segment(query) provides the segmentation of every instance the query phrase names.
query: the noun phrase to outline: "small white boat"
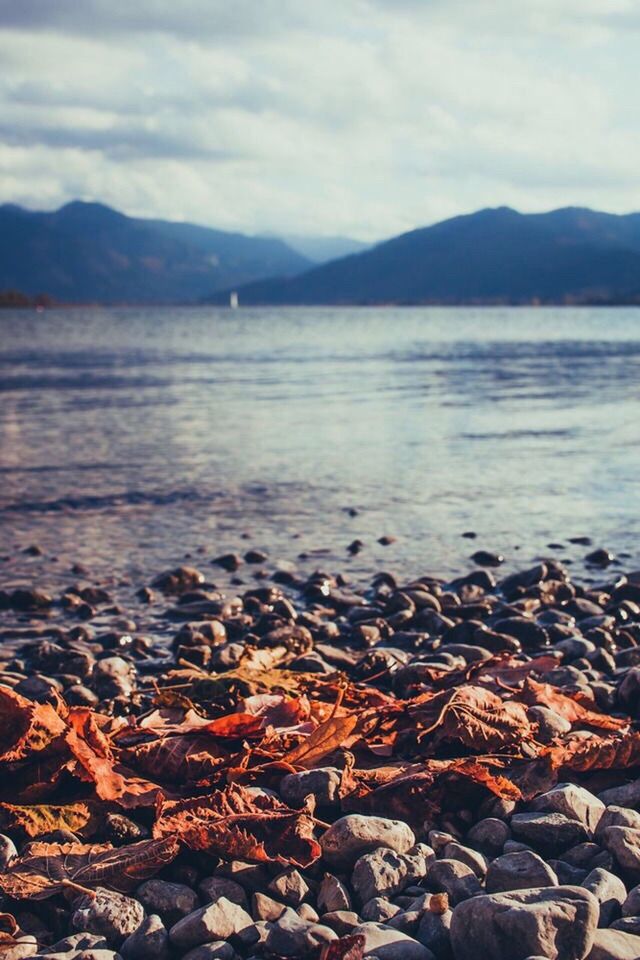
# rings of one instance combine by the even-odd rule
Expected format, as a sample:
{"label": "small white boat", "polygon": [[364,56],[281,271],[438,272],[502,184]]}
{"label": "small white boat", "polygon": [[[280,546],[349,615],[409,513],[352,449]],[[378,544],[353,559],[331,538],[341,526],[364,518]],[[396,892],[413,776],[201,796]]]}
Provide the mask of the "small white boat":
{"label": "small white boat", "polygon": [[236,291],[232,291],[230,295],[230,300],[229,304],[232,309],[237,309],[239,305],[238,295]]}

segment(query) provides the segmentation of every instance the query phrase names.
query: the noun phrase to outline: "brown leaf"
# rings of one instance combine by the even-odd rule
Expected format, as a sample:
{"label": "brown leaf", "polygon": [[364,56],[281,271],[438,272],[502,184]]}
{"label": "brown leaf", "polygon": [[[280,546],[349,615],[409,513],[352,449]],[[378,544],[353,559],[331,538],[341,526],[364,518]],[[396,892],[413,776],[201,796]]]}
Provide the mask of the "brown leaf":
{"label": "brown leaf", "polygon": [[360,934],[342,937],[329,943],[323,945],[319,958],[319,960],[362,960],[366,941],[365,935]]}
{"label": "brown leaf", "polygon": [[148,840],[114,849],[109,845],[59,844],[34,841],[30,844],[26,852],[12,860],[0,877],[0,889],[14,899],[44,899],[61,892],[66,888],[104,886],[121,891],[133,889],[143,880],[152,876],[174,859],[179,849],[179,841],[174,835],[161,840]]}
{"label": "brown leaf", "polygon": [[310,768],[317,765],[318,761],[342,746],[350,745],[349,739],[353,733],[358,721],[357,715],[352,714],[344,716],[333,717],[322,723],[297,747],[285,754],[283,761],[292,765]]}
{"label": "brown leaf", "polygon": [[587,738],[575,737],[551,746],[548,752],[554,767],[576,772],[587,772],[595,770],[624,769],[640,766],[640,733],[636,732],[631,734],[603,737],[597,735]]}
{"label": "brown leaf", "polygon": [[88,803],[78,802],[64,805],[41,805],[19,806],[6,803],[0,803],[0,821],[3,829],[22,829],[31,839],[56,830],[68,830],[72,832],[82,831],[91,823],[93,815]]}
{"label": "brown leaf", "polygon": [[139,773],[173,783],[193,782],[210,775],[216,771],[227,758],[228,754],[221,746],[217,744],[211,735],[187,734],[166,737],[146,743],[139,744],[123,751],[122,756],[125,762]]}
{"label": "brown leaf", "polygon": [[521,698],[527,705],[539,705],[549,707],[569,722],[594,727],[599,729],[614,730],[623,729],[629,725],[628,719],[614,717],[600,713],[589,701],[589,707],[580,702],[573,696],[569,696],[550,684],[537,682],[529,677],[525,682]]}
{"label": "brown leaf", "polygon": [[51,705],[33,702],[21,696],[8,687],[1,686],[0,691],[0,761],[10,762],[21,760],[36,752],[40,752],[65,731],[66,725]]}
{"label": "brown leaf", "polygon": [[109,741],[97,724],[94,713],[90,709],[77,707],[70,710],[67,720],[70,728],[65,733],[65,741],[78,764],[82,778],[93,782],[99,799],[114,800],[121,796],[124,791],[123,778],[114,770],[112,749]]}
{"label": "brown leaf", "polygon": [[229,859],[289,863],[304,867],[318,859],[321,853],[320,845],[313,836],[314,823],[306,813],[292,810],[279,800],[269,796],[255,796],[241,785],[232,784],[224,790],[214,791],[207,796],[184,800],[160,803],[156,822],[153,829],[154,837],[177,836],[191,849],[204,851]]}
{"label": "brown leaf", "polygon": [[435,743],[443,741],[457,741],[478,754],[501,750],[508,747],[519,747],[524,741],[532,738],[532,729],[524,706],[514,701],[503,702],[499,696],[481,687],[470,685],[463,685],[423,699],[419,697],[409,708],[409,714],[421,725],[425,725],[426,729],[419,730],[418,736],[419,742],[431,735]]}

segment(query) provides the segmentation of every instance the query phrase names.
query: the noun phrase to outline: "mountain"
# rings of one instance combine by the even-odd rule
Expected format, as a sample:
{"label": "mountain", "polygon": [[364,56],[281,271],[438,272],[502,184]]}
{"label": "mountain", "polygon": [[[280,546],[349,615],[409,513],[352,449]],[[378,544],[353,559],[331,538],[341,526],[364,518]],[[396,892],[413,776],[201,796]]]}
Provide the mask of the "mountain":
{"label": "mountain", "polygon": [[250,284],[239,289],[240,304],[495,303],[640,301],[640,214],[614,215],[581,208],[567,208],[542,214],[522,214],[505,206],[457,217],[400,235],[361,253],[354,254],[308,270],[294,277],[269,279]]}
{"label": "mountain", "polygon": [[320,264],[355,253],[361,253],[372,245],[352,238],[340,236],[319,237],[291,234],[285,234],[282,238],[289,246],[316,264]]}
{"label": "mountain", "polygon": [[0,206],[0,290],[17,289],[31,295],[45,292],[58,300],[68,302],[196,302],[213,292],[274,275],[290,276],[310,266],[310,261],[277,238],[253,237],[211,229],[190,224],[132,218],[101,204],[75,201],[54,212],[33,212],[11,204]]}

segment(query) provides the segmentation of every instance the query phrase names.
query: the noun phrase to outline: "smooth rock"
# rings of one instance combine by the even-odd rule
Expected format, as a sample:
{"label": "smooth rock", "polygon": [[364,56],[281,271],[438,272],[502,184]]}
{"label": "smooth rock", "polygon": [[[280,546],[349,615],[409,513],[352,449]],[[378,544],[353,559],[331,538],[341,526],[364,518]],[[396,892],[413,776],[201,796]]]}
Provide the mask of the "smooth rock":
{"label": "smooth rock", "polygon": [[253,919],[241,906],[221,897],[215,902],[196,910],[173,925],[169,931],[170,945],[184,953],[201,944],[228,939],[242,930],[253,925]]}
{"label": "smooth rock", "polygon": [[351,911],[351,899],[348,891],[344,884],[336,877],[332,874],[326,872],[318,890],[317,899],[317,906],[321,914],[338,911]]}
{"label": "smooth rock", "polygon": [[541,857],[532,851],[521,851],[502,855],[491,862],[487,871],[485,885],[487,893],[493,893],[532,888],[551,887],[558,885],[558,879],[555,873]]}
{"label": "smooth rock", "polygon": [[369,958],[375,957],[379,960],[433,960],[434,956],[430,950],[416,940],[400,932],[389,928],[381,924],[370,922],[358,925],[351,934],[365,936],[364,957]]}
{"label": "smooth rock", "polygon": [[448,859],[453,859],[465,864],[481,879],[486,873],[488,865],[486,857],[477,851],[465,846],[457,841],[452,841],[445,846],[443,852],[443,856]]}
{"label": "smooth rock", "polygon": [[136,897],[144,907],[148,914],[158,914],[170,927],[184,917],[198,909],[200,902],[196,893],[186,885],[155,878],[142,883],[136,890]]}
{"label": "smooth rock", "polygon": [[423,878],[426,874],[430,864],[435,861],[435,854],[431,847],[419,843],[407,853],[400,854],[391,849],[383,848],[364,855],[357,860],[352,873],[351,884],[362,904],[376,897],[391,897],[409,885]]}
{"label": "smooth rock", "polygon": [[342,774],[339,769],[331,767],[324,767],[287,775],[281,780],[279,790],[280,795],[287,804],[296,808],[301,807],[306,796],[313,795],[320,806],[331,806],[340,802],[339,792]]}
{"label": "smooth rock", "polygon": [[276,921],[267,925],[268,929],[264,943],[267,949],[273,953],[286,957],[305,957],[323,945],[337,939],[337,935],[333,929],[322,924],[315,924],[307,923],[298,916],[292,908],[286,908],[281,917]]}
{"label": "smooth rock", "polygon": [[620,867],[634,873],[640,872],[640,829],[621,826],[612,826],[605,829],[601,837],[601,843],[615,858]]}
{"label": "smooth rock", "polygon": [[617,930],[597,930],[593,945],[586,960],[640,960],[640,937]]}
{"label": "smooth rock", "polygon": [[504,821],[492,817],[479,820],[467,833],[466,840],[486,855],[495,856],[502,852],[505,843],[511,836],[511,832],[508,826]]}
{"label": "smooth rock", "polygon": [[533,813],[513,814],[510,825],[513,835],[516,839],[523,840],[537,849],[557,853],[586,839],[587,833],[583,825],[576,820],[558,812],[544,813]]}
{"label": "smooth rock", "polygon": [[248,905],[248,900],[247,895],[243,887],[238,883],[225,877],[217,876],[210,876],[201,880],[198,885],[198,892],[204,903],[214,902],[221,897],[223,897],[247,909]]}
{"label": "smooth rock", "polygon": [[169,960],[169,943],[167,931],[160,917],[156,914],[152,914],[144,919],[139,928],[125,940],[120,948],[120,952],[124,960]]}
{"label": "smooth rock", "polygon": [[125,939],[137,930],[144,918],[144,909],[137,900],[119,893],[98,886],[95,891],[95,899],[84,896],[74,902],[74,911],[71,917],[71,927],[76,930],[103,936],[109,945],[119,947]]}
{"label": "smooth rock", "polygon": [[405,853],[415,845],[415,835],[409,826],[401,821],[374,816],[368,816],[357,814],[350,814],[337,820],[322,836],[320,842],[326,864],[331,867],[344,869],[352,866],[358,858],[381,847],[387,847],[398,853]]}
{"label": "smooth rock", "polygon": [[599,915],[599,905],[594,895],[578,887],[533,888],[532,889],[477,896],[458,904],[454,909],[451,926],[451,939],[455,960],[522,960],[530,956],[543,956],[549,960],[584,960],[593,944]]}
{"label": "smooth rock", "polygon": [[482,889],[476,874],[466,865],[456,860],[440,859],[431,864],[426,876],[425,885],[429,890],[435,893],[443,892],[447,894],[451,904],[457,904],[466,899],[481,893]]}
{"label": "smooth rock", "polygon": [[621,879],[609,871],[601,868],[596,868],[589,873],[583,882],[583,886],[595,896],[600,905],[600,912],[599,927],[607,927],[620,916],[622,906],[627,897],[627,892],[624,884]]}
{"label": "smooth rock", "polygon": [[298,906],[308,896],[310,889],[306,881],[296,868],[290,868],[276,875],[267,888],[274,897],[291,906]]}
{"label": "smooth rock", "polygon": [[561,783],[537,797],[529,803],[529,809],[533,811],[556,812],[578,821],[584,826],[589,836],[593,835],[605,810],[605,804],[586,789],[571,783]]}
{"label": "smooth rock", "polygon": [[237,955],[233,947],[227,941],[214,941],[195,948],[184,955],[181,960],[236,960]]}

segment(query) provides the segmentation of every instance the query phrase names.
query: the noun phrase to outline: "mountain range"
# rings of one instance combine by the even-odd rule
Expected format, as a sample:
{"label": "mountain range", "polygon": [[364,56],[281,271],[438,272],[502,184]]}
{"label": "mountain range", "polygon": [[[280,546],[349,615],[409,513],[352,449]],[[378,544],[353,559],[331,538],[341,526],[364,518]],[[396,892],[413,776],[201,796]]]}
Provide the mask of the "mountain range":
{"label": "mountain range", "polygon": [[277,237],[252,237],[184,223],[132,218],[101,204],[74,201],[53,212],[35,212],[10,204],[0,205],[0,290],[15,289],[32,296],[43,292],[62,302],[197,302],[219,290],[275,275],[287,276],[308,268],[313,263]]}
{"label": "mountain range", "polygon": [[[0,205],[0,291],[17,290],[31,297],[43,292],[62,302],[151,303],[229,303],[230,292],[237,289],[241,305],[262,304],[320,305],[396,303],[400,304],[549,303],[640,303],[640,214],[614,215],[573,206],[541,214],[524,214],[507,207],[485,209],[405,233],[370,247],[345,238],[253,237],[185,223],[131,218],[101,204],[75,201],[52,213],[32,212],[11,204]],[[356,250],[322,263],[326,256]]]}
{"label": "mountain range", "polygon": [[513,304],[537,302],[555,303],[640,302],[640,214],[616,215],[572,207],[541,214],[523,214],[505,206],[460,216],[392,238],[358,254],[351,255],[286,278],[273,278],[249,284],[238,291],[241,304],[322,304],[431,303],[450,304],[499,303]]}

